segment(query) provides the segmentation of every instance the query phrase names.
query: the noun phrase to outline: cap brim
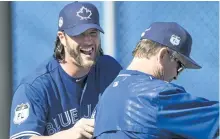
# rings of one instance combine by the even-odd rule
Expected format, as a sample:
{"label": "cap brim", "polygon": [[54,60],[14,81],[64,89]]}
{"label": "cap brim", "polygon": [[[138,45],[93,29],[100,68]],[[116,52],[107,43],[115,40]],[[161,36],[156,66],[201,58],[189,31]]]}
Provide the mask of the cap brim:
{"label": "cap brim", "polygon": [[75,36],[79,35],[89,29],[96,29],[103,33],[105,32],[103,30],[99,25],[95,24],[81,24],[83,25],[78,25],[72,28],[66,29],[64,29],[64,32],[70,36]]}
{"label": "cap brim", "polygon": [[192,59],[191,58],[184,55],[180,53],[177,53],[180,55],[179,60],[181,61],[185,68],[192,69],[198,69],[203,68],[198,64]]}

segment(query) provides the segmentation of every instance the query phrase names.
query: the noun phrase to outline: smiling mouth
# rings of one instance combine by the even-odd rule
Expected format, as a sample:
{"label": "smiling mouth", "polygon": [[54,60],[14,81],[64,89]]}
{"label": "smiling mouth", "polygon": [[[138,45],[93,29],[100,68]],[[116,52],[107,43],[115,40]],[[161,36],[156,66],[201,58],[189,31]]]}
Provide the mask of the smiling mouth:
{"label": "smiling mouth", "polygon": [[91,55],[94,50],[94,48],[92,47],[88,47],[90,48],[82,48],[81,47],[80,52],[86,55]]}

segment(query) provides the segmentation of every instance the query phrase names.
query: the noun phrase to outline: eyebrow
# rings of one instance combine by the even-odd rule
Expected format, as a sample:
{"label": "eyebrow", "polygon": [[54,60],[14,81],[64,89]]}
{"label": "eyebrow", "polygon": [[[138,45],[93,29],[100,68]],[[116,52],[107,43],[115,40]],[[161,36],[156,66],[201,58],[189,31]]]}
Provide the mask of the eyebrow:
{"label": "eyebrow", "polygon": [[96,29],[92,29],[91,32],[95,31],[99,31]]}

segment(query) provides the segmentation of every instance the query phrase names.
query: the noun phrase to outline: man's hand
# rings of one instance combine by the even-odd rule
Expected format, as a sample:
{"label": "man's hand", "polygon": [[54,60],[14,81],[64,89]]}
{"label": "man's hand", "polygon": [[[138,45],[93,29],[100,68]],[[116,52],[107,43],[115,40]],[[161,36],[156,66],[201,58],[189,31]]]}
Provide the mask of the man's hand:
{"label": "man's hand", "polygon": [[87,119],[83,118],[81,119],[70,129],[69,130],[70,132],[74,132],[71,134],[75,134],[75,138],[73,139],[91,139],[93,135],[94,127],[94,119]]}

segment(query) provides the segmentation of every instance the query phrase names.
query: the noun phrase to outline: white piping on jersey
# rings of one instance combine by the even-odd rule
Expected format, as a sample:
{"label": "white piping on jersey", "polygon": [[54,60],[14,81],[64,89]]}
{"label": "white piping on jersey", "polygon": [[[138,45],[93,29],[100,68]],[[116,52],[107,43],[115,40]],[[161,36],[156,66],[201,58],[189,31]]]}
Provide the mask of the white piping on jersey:
{"label": "white piping on jersey", "polygon": [[[123,76],[132,76],[129,74],[119,74],[118,77]],[[150,80],[153,80],[153,77],[151,76],[149,76]]]}
{"label": "white piping on jersey", "polygon": [[20,139],[20,137],[28,137],[31,136],[29,137],[34,136],[37,134],[22,134],[20,135],[9,139]]}
{"label": "white piping on jersey", "polygon": [[98,105],[96,105],[92,113],[90,118],[93,119],[95,119],[96,112],[97,106]]}
{"label": "white piping on jersey", "polygon": [[132,76],[129,74],[119,74],[118,77],[121,76]]}
{"label": "white piping on jersey", "polygon": [[87,87],[87,80],[84,86],[82,94],[80,100],[80,107],[82,102],[82,101],[85,91],[85,90]]}
{"label": "white piping on jersey", "polygon": [[[95,119],[95,117],[97,110],[98,104],[96,104],[95,108],[94,108],[90,118],[93,119]],[[99,93],[98,101],[99,103],[99,99],[100,100],[102,95],[100,94]]]}
{"label": "white piping on jersey", "polygon": [[24,131],[17,133],[11,136],[10,139],[18,139],[19,137],[30,136],[37,135],[41,136],[41,134],[37,132],[33,131]]}

